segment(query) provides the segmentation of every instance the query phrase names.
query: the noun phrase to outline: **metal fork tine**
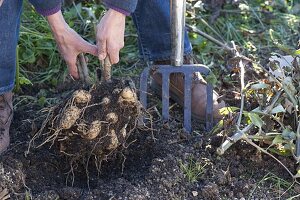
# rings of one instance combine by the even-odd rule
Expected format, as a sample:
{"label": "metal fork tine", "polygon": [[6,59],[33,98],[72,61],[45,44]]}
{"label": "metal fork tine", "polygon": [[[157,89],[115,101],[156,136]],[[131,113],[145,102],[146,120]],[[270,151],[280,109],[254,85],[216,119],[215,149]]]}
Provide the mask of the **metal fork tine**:
{"label": "metal fork tine", "polygon": [[207,84],[207,99],[206,116],[206,127],[207,131],[211,130],[213,126],[213,88],[212,84]]}
{"label": "metal fork tine", "polygon": [[186,130],[189,134],[192,130],[191,123],[191,90],[192,78],[192,74],[190,73],[185,73],[185,83],[184,104],[184,124],[185,132]]}
{"label": "metal fork tine", "polygon": [[169,119],[169,89],[169,85],[170,73],[163,73],[162,76],[162,113],[163,119],[166,123]]}
{"label": "metal fork tine", "polygon": [[[171,73],[180,73],[184,74],[185,78],[185,84],[184,91],[185,89],[184,100],[184,127],[187,132],[191,133],[192,129],[191,120],[191,88],[193,76],[194,72],[199,72],[202,74],[207,75],[210,73],[210,69],[204,65],[199,64],[195,65],[184,65],[180,67],[175,67],[167,65],[155,66],[155,70],[162,75],[162,117],[164,121],[169,121],[169,96],[170,98],[169,89],[169,81]],[[207,84],[207,96],[206,119],[206,128],[209,132],[213,126],[213,87],[211,84]],[[144,69],[141,75],[140,84],[140,100],[145,109],[147,107],[147,90],[148,78],[150,71],[153,67],[149,67]]]}
{"label": "metal fork tine", "polygon": [[150,67],[149,69],[148,67],[144,69],[141,74],[140,83],[140,101],[144,108],[147,108],[147,92],[148,80],[150,69]]}

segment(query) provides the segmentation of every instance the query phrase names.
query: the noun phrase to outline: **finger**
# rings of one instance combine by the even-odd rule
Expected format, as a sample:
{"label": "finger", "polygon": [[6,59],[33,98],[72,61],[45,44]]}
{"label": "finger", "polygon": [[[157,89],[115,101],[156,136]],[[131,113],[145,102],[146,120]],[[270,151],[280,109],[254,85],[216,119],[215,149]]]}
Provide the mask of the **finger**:
{"label": "finger", "polygon": [[98,49],[96,45],[93,45],[89,43],[86,41],[84,41],[82,45],[80,46],[82,46],[81,53],[88,53],[90,54],[98,57]]}
{"label": "finger", "polygon": [[98,56],[100,60],[104,60],[106,58],[107,54],[106,40],[103,40],[101,39],[97,41],[98,52]]}
{"label": "finger", "polygon": [[77,70],[76,60],[70,60],[72,61],[67,61],[67,62],[69,73],[74,79],[79,79],[78,68]]}
{"label": "finger", "polygon": [[117,64],[119,61],[119,50],[117,49],[111,49],[108,54],[109,54],[109,58],[111,62],[111,64]]}

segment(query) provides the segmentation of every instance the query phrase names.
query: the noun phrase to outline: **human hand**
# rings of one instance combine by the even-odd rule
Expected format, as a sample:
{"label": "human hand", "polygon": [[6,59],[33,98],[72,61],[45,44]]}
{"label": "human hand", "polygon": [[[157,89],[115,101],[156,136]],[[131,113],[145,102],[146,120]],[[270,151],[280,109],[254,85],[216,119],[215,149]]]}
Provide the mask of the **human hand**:
{"label": "human hand", "polygon": [[125,19],[127,17],[123,14],[119,12],[112,9],[109,9],[106,13],[102,18],[97,26],[96,41],[97,39],[98,54],[99,60],[103,60],[108,56],[110,60],[111,64],[115,64],[119,62],[119,52],[124,46]]}
{"label": "human hand", "polygon": [[80,36],[72,29],[71,29],[65,21],[62,15],[61,11],[47,17],[48,22],[50,26],[54,37],[58,46],[59,51],[62,56],[66,62],[68,66],[68,68],[70,75],[76,79],[80,79],[79,78],[78,70],[76,64],[77,56],[81,53],[88,53],[98,57],[98,53],[97,46],[91,44],[86,41]]}

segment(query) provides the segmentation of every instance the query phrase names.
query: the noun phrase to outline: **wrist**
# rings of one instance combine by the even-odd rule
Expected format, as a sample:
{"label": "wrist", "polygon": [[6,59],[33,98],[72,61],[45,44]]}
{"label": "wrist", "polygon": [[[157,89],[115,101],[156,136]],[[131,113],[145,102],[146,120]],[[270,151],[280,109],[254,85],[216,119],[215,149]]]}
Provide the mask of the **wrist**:
{"label": "wrist", "polygon": [[109,11],[110,10],[111,10],[115,11],[120,14],[123,14],[125,17],[130,15],[131,13],[128,12],[122,9],[115,7],[110,7]]}
{"label": "wrist", "polygon": [[122,12],[116,8],[111,8],[105,13],[108,15],[120,18],[124,18],[125,19],[126,18],[126,14]]}
{"label": "wrist", "polygon": [[61,11],[58,12],[52,15],[48,16],[47,15],[47,20],[51,29],[53,33],[53,34],[57,35],[61,32],[67,29],[68,29],[69,26],[68,25],[65,21],[64,19]]}

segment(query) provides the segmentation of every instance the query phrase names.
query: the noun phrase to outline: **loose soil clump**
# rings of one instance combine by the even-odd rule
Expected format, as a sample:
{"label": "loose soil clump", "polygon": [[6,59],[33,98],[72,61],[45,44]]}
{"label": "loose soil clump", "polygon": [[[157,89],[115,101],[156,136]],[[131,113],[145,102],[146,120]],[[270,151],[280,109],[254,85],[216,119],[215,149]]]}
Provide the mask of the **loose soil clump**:
{"label": "loose soil clump", "polygon": [[52,146],[56,146],[60,152],[67,156],[70,160],[71,168],[79,163],[88,166],[90,159],[93,158],[98,169],[100,169],[102,161],[114,158],[116,154],[128,146],[126,141],[136,127],[137,122],[141,115],[141,106],[137,98],[136,92],[130,81],[126,80],[115,80],[95,85],[88,90],[80,89],[75,90],[64,102],[50,109],[46,120],[44,121],[43,126],[34,137],[32,141],[33,146],[40,147],[48,143]]}

